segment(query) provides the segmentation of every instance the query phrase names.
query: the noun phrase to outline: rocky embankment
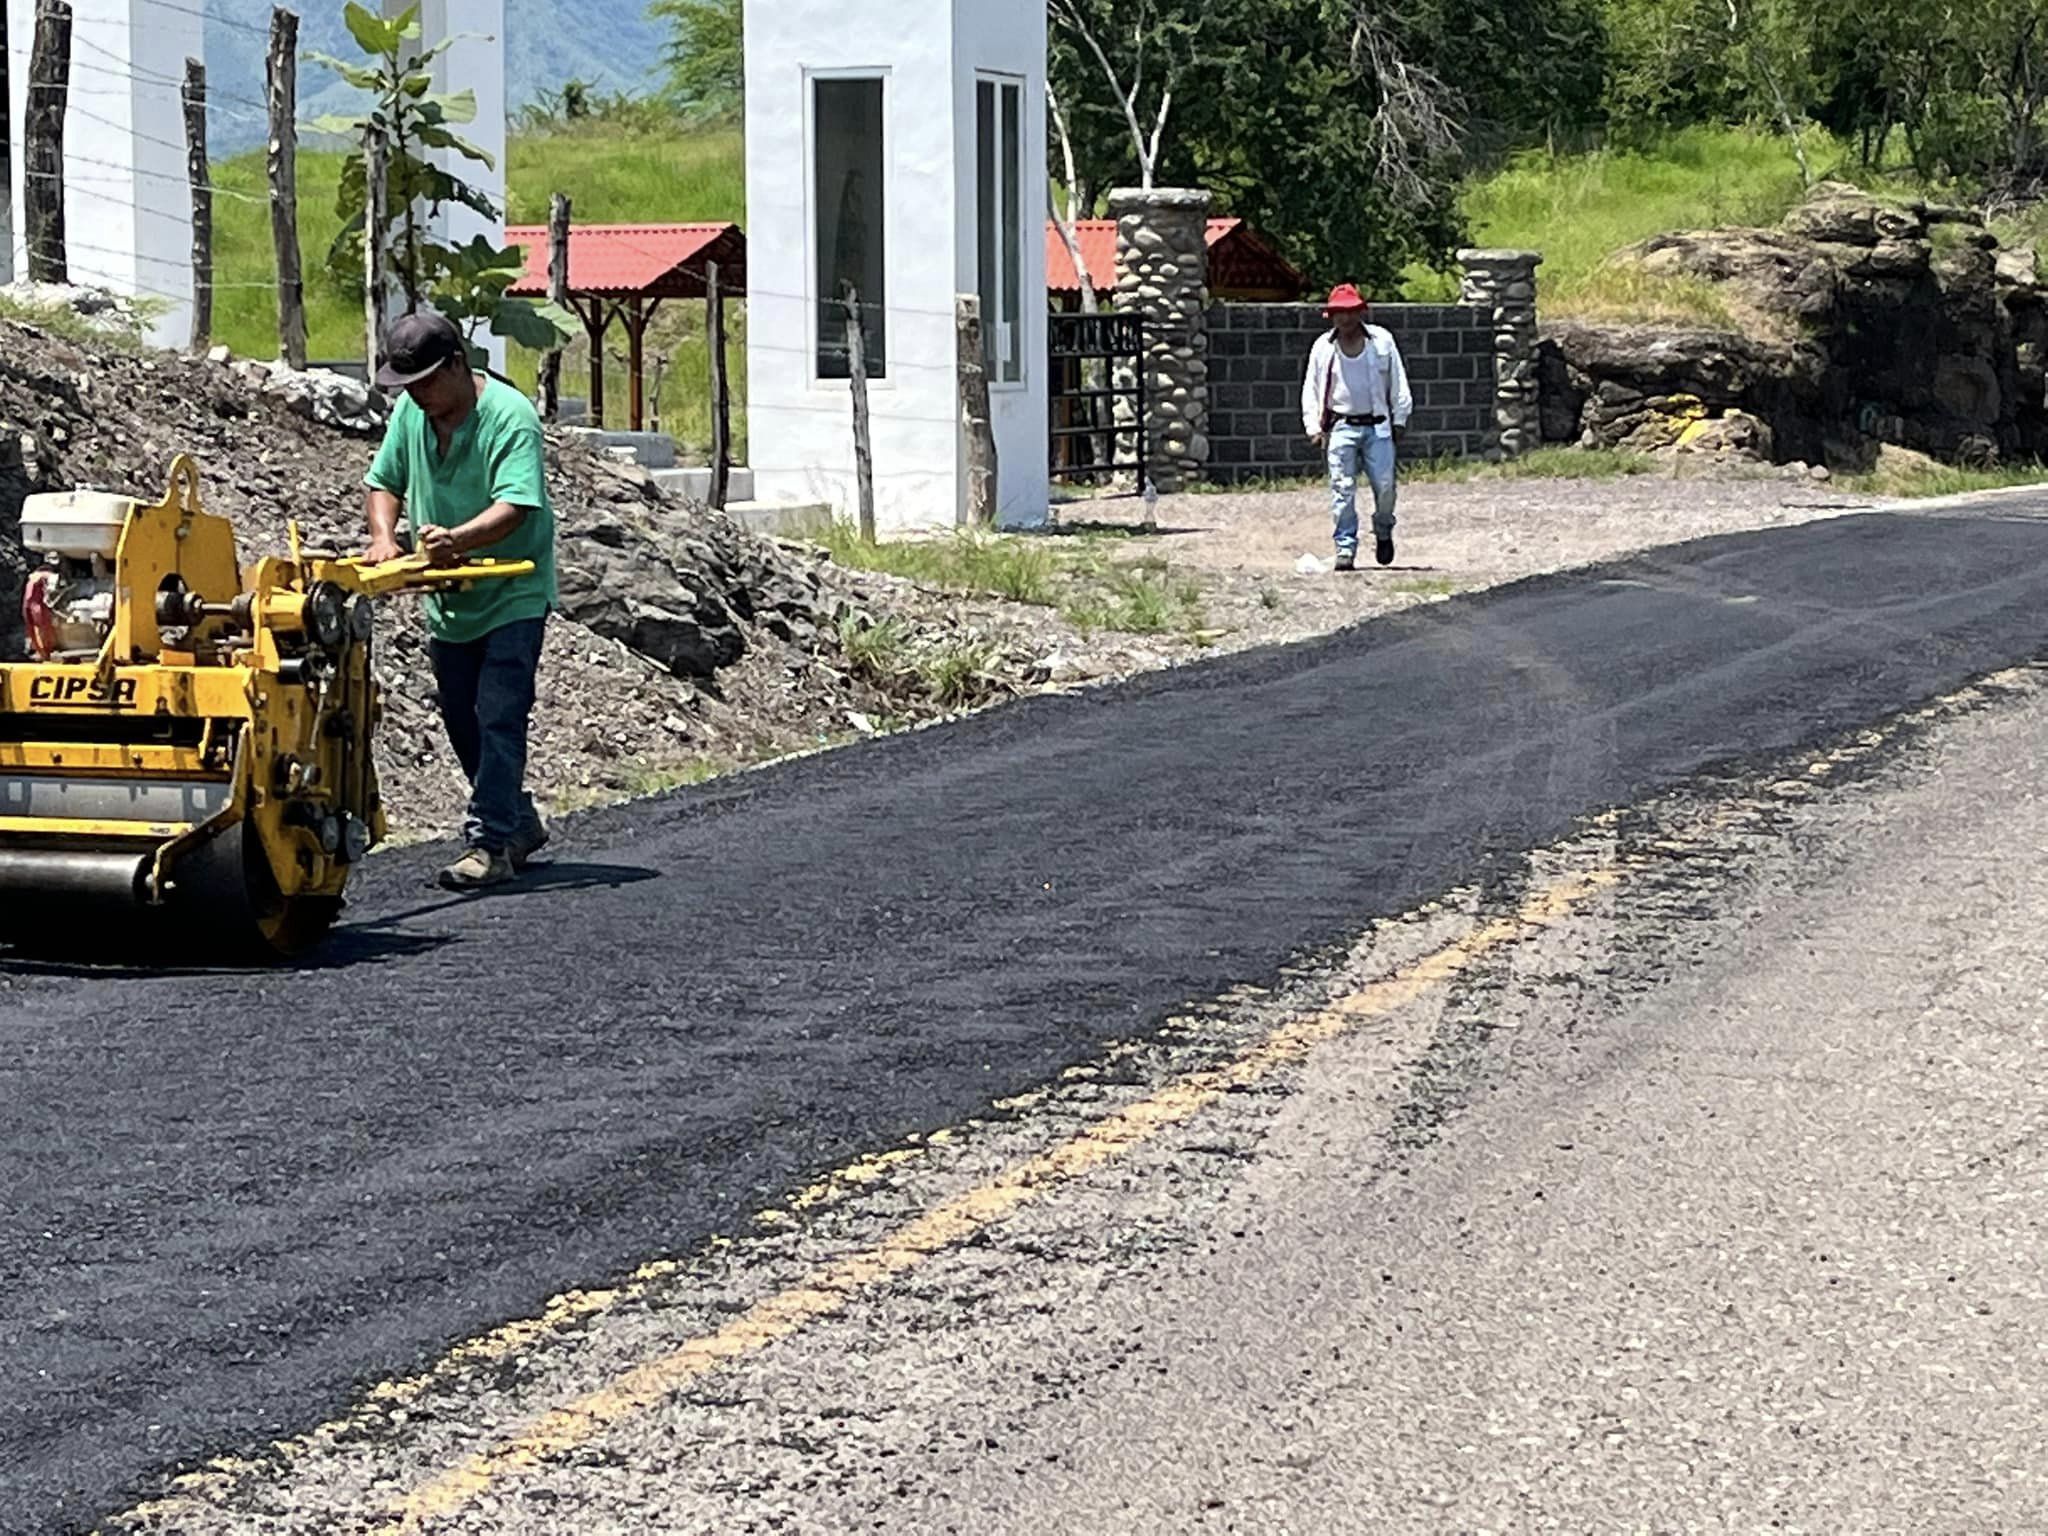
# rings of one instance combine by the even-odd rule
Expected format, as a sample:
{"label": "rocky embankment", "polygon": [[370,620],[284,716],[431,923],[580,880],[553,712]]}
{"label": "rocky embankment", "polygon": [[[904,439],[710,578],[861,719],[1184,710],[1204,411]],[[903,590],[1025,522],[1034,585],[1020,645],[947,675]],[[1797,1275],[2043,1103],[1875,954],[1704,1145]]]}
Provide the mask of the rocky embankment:
{"label": "rocky embankment", "polygon": [[[550,483],[560,523],[561,618],[550,626],[533,747],[532,782],[556,804],[647,787],[685,763],[728,764],[850,733],[849,720],[915,719],[944,711],[913,673],[881,677],[845,657],[841,631],[886,615],[916,643],[954,643],[945,618],[908,612],[881,587],[753,534],[702,506],[663,496],[643,473],[566,442],[550,442]],[[20,654],[19,594],[29,564],[19,540],[19,510],[25,494],[89,485],[156,500],[175,456],[188,452],[201,463],[205,506],[234,520],[245,559],[282,548],[293,519],[313,546],[354,550],[362,539],[360,484],[381,426],[382,402],[348,379],[65,339],[32,325],[0,321],[0,654]],[[389,715],[378,748],[393,822],[422,832],[449,824],[465,792],[438,725],[422,618],[414,602],[394,598],[383,611],[378,666]]]}
{"label": "rocky embankment", "polygon": [[1554,322],[1544,326],[1543,424],[1545,441],[1863,467],[1885,443],[1968,464],[2048,457],[2048,410],[2043,410],[2044,364],[2048,364],[2048,300],[2031,247],[2006,249],[1975,211],[1923,202],[1891,203],[1838,183],[1823,183],[1775,229],[1733,228],[1668,234],[1628,248],[1612,259],[1649,276],[1709,284],[1739,328],[1681,328]]}

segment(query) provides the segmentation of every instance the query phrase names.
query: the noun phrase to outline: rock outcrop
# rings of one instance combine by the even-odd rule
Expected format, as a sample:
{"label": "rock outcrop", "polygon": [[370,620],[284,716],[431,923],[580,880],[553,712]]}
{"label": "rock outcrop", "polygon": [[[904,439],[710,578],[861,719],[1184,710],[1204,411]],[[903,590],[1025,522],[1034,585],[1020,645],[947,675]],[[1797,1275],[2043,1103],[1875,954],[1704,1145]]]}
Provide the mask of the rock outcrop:
{"label": "rock outcrop", "polygon": [[1768,439],[1738,433],[1757,453],[1783,459],[1867,462],[1883,442],[1953,461],[1978,462],[2048,455],[2048,412],[2043,403],[2044,361],[2048,361],[2048,309],[2031,249],[2006,250],[1973,212],[1940,204],[1887,202],[1840,183],[1823,183],[1775,229],[1688,231],[1646,240],[1613,258],[1651,275],[1708,282],[1747,323],[1741,332],[1562,323],[1545,326],[1543,424],[1545,440],[1648,449],[1675,447],[1690,423],[1742,412],[1764,424]]}

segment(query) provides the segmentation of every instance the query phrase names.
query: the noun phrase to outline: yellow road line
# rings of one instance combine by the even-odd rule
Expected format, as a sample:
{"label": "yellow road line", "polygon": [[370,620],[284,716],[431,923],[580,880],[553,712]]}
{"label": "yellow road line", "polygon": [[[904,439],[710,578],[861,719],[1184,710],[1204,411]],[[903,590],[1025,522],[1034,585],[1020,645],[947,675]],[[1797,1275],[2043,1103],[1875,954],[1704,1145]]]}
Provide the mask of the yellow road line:
{"label": "yellow road line", "polygon": [[1557,923],[1623,877],[1619,865],[1561,879],[1541,891],[1512,916],[1492,920],[1396,973],[1269,1034],[1248,1051],[1221,1067],[1190,1075],[1123,1109],[1062,1144],[1020,1163],[897,1229],[874,1246],[831,1264],[760,1303],[716,1332],[699,1337],[530,1422],[502,1444],[468,1459],[408,1494],[387,1532],[416,1532],[459,1511],[490,1487],[582,1445],[736,1359],[755,1354],[846,1307],[860,1293],[892,1279],[999,1222],[1030,1201],[1115,1159],[1196,1115],[1226,1094],[1264,1081],[1320,1045],[1416,1000],[1498,948]]}

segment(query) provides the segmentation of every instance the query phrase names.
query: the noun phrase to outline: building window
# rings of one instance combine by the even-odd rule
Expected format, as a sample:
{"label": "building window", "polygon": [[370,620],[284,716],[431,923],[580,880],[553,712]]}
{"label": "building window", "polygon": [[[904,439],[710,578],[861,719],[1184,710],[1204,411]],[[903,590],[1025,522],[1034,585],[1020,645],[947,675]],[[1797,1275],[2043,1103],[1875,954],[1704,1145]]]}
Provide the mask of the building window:
{"label": "building window", "polygon": [[989,377],[995,383],[1018,383],[1023,380],[1022,242],[1026,236],[1021,216],[1021,158],[1022,82],[1012,78],[984,77],[977,81],[977,236],[980,298]]}
{"label": "building window", "polygon": [[871,378],[887,377],[884,241],[884,82],[880,77],[836,78],[814,79],[812,142],[816,244],[814,252],[817,302],[817,373],[823,379],[848,379],[851,369],[846,298],[850,290],[858,296],[866,371]]}

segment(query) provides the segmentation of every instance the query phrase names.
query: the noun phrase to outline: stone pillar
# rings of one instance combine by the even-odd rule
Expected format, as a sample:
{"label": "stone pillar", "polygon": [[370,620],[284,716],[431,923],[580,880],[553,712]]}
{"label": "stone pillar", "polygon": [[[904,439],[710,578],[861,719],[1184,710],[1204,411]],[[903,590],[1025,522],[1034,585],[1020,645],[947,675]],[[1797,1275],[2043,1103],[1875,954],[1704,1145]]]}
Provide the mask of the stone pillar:
{"label": "stone pillar", "polygon": [[1529,251],[1464,249],[1457,254],[1464,271],[1462,303],[1490,311],[1493,332],[1495,390],[1494,409],[1500,456],[1517,457],[1541,444],[1541,404],[1535,270],[1542,256]]}
{"label": "stone pillar", "polygon": [[[1118,224],[1116,308],[1142,315],[1146,329],[1145,379],[1148,473],[1160,493],[1169,495],[1199,477],[1208,459],[1207,216],[1211,196],[1205,191],[1182,189],[1113,190],[1108,205]],[[1129,418],[1129,402],[1117,401],[1120,420]]]}

